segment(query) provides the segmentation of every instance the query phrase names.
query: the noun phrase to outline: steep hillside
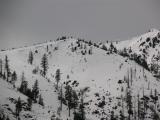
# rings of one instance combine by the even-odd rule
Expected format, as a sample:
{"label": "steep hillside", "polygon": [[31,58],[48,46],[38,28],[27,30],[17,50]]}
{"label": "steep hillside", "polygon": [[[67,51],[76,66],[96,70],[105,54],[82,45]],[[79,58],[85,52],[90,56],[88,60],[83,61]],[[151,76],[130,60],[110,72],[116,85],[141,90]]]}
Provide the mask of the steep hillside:
{"label": "steep hillside", "polygon": [[[141,62],[143,66],[148,69],[156,75],[159,75],[159,69],[160,61],[159,63],[160,57],[160,31],[155,29],[151,29],[149,32],[140,36],[133,38],[130,40],[123,41],[117,42],[112,43],[121,55],[131,57],[129,58],[137,60],[137,62],[141,64]],[[106,45],[105,46],[109,48],[111,43],[106,43]],[[143,64],[142,62],[143,60]]]}
{"label": "steep hillside", "polygon": [[8,83],[4,80],[1,79],[0,82],[0,92],[1,90],[0,95],[0,117],[5,118],[9,118],[11,120],[16,120],[16,116],[15,111],[16,109],[15,104],[17,103],[19,96],[22,102],[23,106],[20,116],[20,118],[23,120],[28,120],[39,119],[41,120],[46,119],[46,116],[50,116],[50,114],[48,112],[49,109],[47,107],[43,108],[44,107],[40,105],[36,103],[35,102],[32,106],[32,111],[28,110],[27,99],[28,97],[21,93],[9,83]]}
{"label": "steep hillside", "polygon": [[[5,80],[0,80],[2,83],[0,87],[2,90],[0,100],[3,107],[9,97],[16,99],[20,98],[25,101],[29,96],[34,102],[32,109],[28,112],[33,114],[32,117],[38,120],[53,120],[57,117],[63,120],[69,119],[73,120],[73,118],[81,120],[90,120],[117,119],[136,120],[138,117],[147,120],[152,120],[155,116],[159,118],[159,99],[160,83],[153,77],[151,73],[146,70],[135,62],[114,53],[110,54],[103,50],[86,43],[81,40],[73,39],[69,38],[60,40],[52,41],[43,44],[11,50],[3,51],[0,53],[0,57],[2,61],[2,73],[1,77]],[[27,83],[27,88],[33,90],[36,79],[38,81],[39,95],[36,100],[19,88],[24,80],[21,78],[24,78]],[[45,76],[43,73],[42,58],[45,54],[47,56],[48,68]],[[13,71],[17,71],[17,79],[14,85],[12,81],[12,75]],[[13,115],[15,111],[15,105],[9,102],[8,103],[13,112],[8,114],[8,116]],[[10,72],[7,76],[6,59],[7,55]],[[42,96],[44,105],[40,105],[38,101],[39,96]],[[30,52],[33,57],[33,62],[28,61]],[[23,109],[20,113],[20,118],[24,120]],[[3,84],[8,84],[13,87],[9,88]],[[71,112],[69,117],[69,108]],[[25,94],[25,96],[21,94]]]}

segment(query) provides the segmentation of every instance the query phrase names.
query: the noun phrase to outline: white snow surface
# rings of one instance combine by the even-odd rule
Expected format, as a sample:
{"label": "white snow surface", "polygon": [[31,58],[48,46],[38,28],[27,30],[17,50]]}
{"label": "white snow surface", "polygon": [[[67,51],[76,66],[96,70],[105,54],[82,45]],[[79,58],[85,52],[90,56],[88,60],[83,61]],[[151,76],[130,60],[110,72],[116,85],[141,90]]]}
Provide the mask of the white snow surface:
{"label": "white snow surface", "polygon": [[[91,55],[88,54],[84,55],[80,54],[82,50],[78,48],[75,52],[71,52],[71,46],[76,46],[77,39],[70,39],[55,41],[48,42],[43,44],[11,50],[8,50],[0,52],[0,58],[4,60],[6,54],[8,57],[11,70],[15,70],[18,75],[18,79],[16,83],[16,87],[19,87],[20,84],[22,72],[24,72],[25,78],[28,82],[30,89],[37,79],[39,83],[40,92],[44,100],[45,107],[43,107],[35,103],[32,110],[28,113],[32,115],[32,117],[38,120],[50,120],[50,119],[54,112],[56,114],[57,110],[60,105],[60,101],[58,99],[58,95],[54,87],[56,82],[54,77],[57,69],[60,69],[61,73],[61,77],[60,84],[66,81],[71,80],[72,83],[75,79],[79,83],[79,87],[72,87],[78,91],[85,87],[89,87],[89,90],[86,94],[85,101],[89,103],[85,110],[87,120],[98,120],[102,117],[110,117],[110,113],[113,107],[117,106],[119,100],[116,98],[123,96],[125,96],[125,92],[121,92],[122,87],[126,88],[127,84],[118,84],[118,81],[124,79],[124,76],[127,76],[127,72],[132,68],[134,72],[133,83],[132,87],[133,93],[135,100],[138,93],[142,96],[142,90],[147,95],[149,95],[151,88],[160,91],[160,82],[155,78],[154,78],[150,72],[144,69],[133,61],[116,54],[106,54],[106,51],[96,47],[86,45],[88,50],[92,47],[93,54]],[[8,111],[5,106],[7,103],[13,112],[15,109],[15,105],[8,100],[9,97],[16,99],[20,96],[22,100],[27,101],[27,96],[22,94],[12,87],[13,86],[1,79],[0,82],[0,109],[4,111],[8,116],[14,120],[15,118],[12,112]],[[139,43],[143,42],[148,37],[154,37],[160,31],[154,30],[140,37],[136,37],[131,40],[120,42],[114,45],[119,49],[122,49],[127,46],[129,48],[131,46],[135,53],[140,53],[139,47]],[[37,67],[41,70],[41,59],[44,53],[46,53],[48,57],[49,67],[46,78],[43,77],[39,74],[33,74],[32,71]],[[98,115],[92,114],[93,111],[98,110],[102,113],[102,109],[94,105],[100,101],[95,95],[95,93],[99,93],[100,98],[105,97],[106,104],[104,108],[106,115]],[[68,113],[67,106],[63,105],[63,110],[62,110],[60,118],[64,120],[68,118],[72,120],[73,118],[73,114],[69,118]],[[31,50],[34,54],[33,66],[27,63],[28,55]],[[150,61],[149,57],[157,51],[149,50],[148,53],[148,62]],[[23,111],[20,115],[21,119],[25,120],[24,115],[28,112]],[[120,108],[114,111],[116,115],[119,115]],[[148,89],[148,83],[150,83],[150,89]],[[108,102],[111,97],[112,102]],[[67,79],[67,75],[69,75],[69,79]],[[156,47],[158,50],[159,48],[157,45]],[[47,45],[49,50],[47,51]],[[35,52],[37,49],[38,53]],[[81,43],[84,45],[86,43]]]}

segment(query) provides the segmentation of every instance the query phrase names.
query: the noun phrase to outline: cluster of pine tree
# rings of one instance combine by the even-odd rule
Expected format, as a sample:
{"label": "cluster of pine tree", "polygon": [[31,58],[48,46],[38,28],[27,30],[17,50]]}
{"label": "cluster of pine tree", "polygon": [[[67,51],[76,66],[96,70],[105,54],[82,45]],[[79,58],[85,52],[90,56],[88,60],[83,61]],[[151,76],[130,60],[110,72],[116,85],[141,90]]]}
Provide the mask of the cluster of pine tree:
{"label": "cluster of pine tree", "polygon": [[[126,86],[125,91],[123,87],[122,87],[121,91],[122,93],[124,92],[125,94],[126,95],[122,94],[121,96],[121,102],[120,106],[121,108],[119,112],[119,115],[115,115],[113,110],[111,113],[110,118],[112,120],[144,120],[148,118],[149,115],[150,119],[157,120],[159,119],[158,112],[157,113],[158,107],[158,102],[159,98],[158,93],[156,89],[155,89],[153,94],[152,89],[151,87],[150,89],[150,85],[148,82],[148,87],[147,91],[151,89],[150,95],[146,94],[145,95],[145,91],[144,87],[142,93],[134,94],[133,93],[132,85],[133,85],[134,80],[136,76],[136,72],[131,68],[130,69],[127,73],[127,76],[124,77],[124,81],[126,84]],[[145,75],[143,72],[143,77],[145,77]]]}
{"label": "cluster of pine tree", "polygon": [[0,59],[0,78],[4,79],[5,80],[10,83],[15,87],[15,83],[17,80],[17,76],[16,71],[11,72],[11,70],[9,66],[9,61],[8,56],[5,56],[5,60],[3,61],[4,60]]}
{"label": "cluster of pine tree", "polygon": [[[42,70],[41,71],[41,75],[45,77],[47,73],[48,67],[48,59],[47,54],[44,54],[41,60],[41,64]],[[34,56],[32,51],[30,51],[29,54],[28,59],[28,63],[32,65],[33,64]],[[39,71],[38,70],[36,67],[33,71],[34,75],[35,74]],[[47,45],[47,53],[49,49]]]}
{"label": "cluster of pine tree", "polygon": [[[92,55],[93,54],[93,50],[92,45],[93,45],[91,41],[89,42],[83,41],[85,40],[78,39],[78,42],[77,40],[76,45],[73,45],[73,43],[71,43],[71,51],[73,52],[77,52],[75,51],[80,50],[81,54],[84,55],[89,54],[87,55]],[[87,47],[87,45],[88,45],[88,46]]]}
{"label": "cluster of pine tree", "polygon": [[73,112],[74,114],[74,120],[85,120],[85,104],[84,100],[86,91],[87,93],[88,88],[85,88],[79,91],[79,92],[73,89],[71,85],[67,84],[65,85],[64,96],[63,94],[62,87],[61,85],[61,89],[59,93],[59,99],[61,103],[61,111],[62,109],[62,104],[67,105],[68,107],[68,113],[69,117],[71,114],[71,110],[75,111]]}
{"label": "cluster of pine tree", "polygon": [[[111,42],[108,48],[103,44],[101,48],[102,49],[109,52],[108,53],[108,54],[112,53],[110,54],[114,53],[117,53],[117,49],[113,44],[112,42]],[[107,43],[109,44],[108,40]]]}
{"label": "cluster of pine tree", "polygon": [[[57,85],[56,83],[56,88],[58,92],[58,98],[60,101],[60,109],[58,110],[62,111],[62,108],[63,104],[68,106],[68,115],[70,116],[72,108],[74,111],[74,120],[85,120],[85,103],[84,100],[86,91],[87,93],[88,88],[83,89],[78,92],[75,90],[73,88],[69,83],[71,82],[67,81],[69,82],[64,82],[63,85],[62,83],[60,88],[59,83],[61,79],[61,74],[60,69],[57,69],[55,74],[55,78]],[[67,75],[67,79],[69,79],[69,75]],[[63,89],[64,87],[64,91]]]}
{"label": "cluster of pine tree", "polygon": [[135,54],[137,53],[132,53],[132,49],[130,48],[128,49],[124,48],[123,50],[119,51],[118,50],[118,54],[124,57],[128,57],[129,59],[133,60],[137,63],[142,66],[147,70],[150,70],[148,65],[146,61],[146,55],[144,54],[143,56],[139,55]]}
{"label": "cluster of pine tree", "polygon": [[[33,102],[37,103],[43,106],[44,106],[44,104],[43,99],[41,94],[39,94],[38,80],[36,80],[33,86],[32,90],[28,88],[28,82],[25,80],[24,73],[22,75],[22,79],[21,77],[22,81],[19,89],[19,91],[27,96],[28,96],[27,103],[27,110],[30,111],[31,111]],[[18,119],[19,117],[19,115],[22,110],[23,105],[21,100],[20,97],[19,97],[15,105],[15,114]]]}
{"label": "cluster of pine tree", "polygon": [[32,100],[35,102],[37,102],[42,105],[44,105],[42,96],[39,94],[39,87],[38,80],[36,80],[34,84],[32,89],[28,88],[28,82],[25,80],[24,73],[22,73],[21,82],[21,84],[18,90],[22,93],[27,96]]}

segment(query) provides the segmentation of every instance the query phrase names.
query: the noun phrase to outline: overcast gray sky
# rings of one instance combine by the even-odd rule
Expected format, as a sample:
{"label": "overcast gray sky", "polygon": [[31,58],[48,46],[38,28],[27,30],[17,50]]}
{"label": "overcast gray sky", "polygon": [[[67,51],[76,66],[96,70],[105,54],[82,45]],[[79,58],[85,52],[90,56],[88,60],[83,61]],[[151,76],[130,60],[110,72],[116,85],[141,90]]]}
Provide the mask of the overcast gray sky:
{"label": "overcast gray sky", "polygon": [[115,40],[124,40],[135,36],[143,33],[147,31],[151,28],[160,28],[160,0],[0,0],[0,48],[11,47],[16,47],[44,41],[46,40],[55,39],[59,36],[64,35],[72,35],[72,36],[84,38],[88,40],[98,41]]}

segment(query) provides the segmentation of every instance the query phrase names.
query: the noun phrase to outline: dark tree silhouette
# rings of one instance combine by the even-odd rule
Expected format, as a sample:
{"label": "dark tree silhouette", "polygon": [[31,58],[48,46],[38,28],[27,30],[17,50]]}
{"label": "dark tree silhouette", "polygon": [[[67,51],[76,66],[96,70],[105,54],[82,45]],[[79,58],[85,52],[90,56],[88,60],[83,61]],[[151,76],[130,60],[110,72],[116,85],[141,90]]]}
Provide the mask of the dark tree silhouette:
{"label": "dark tree silhouette", "polygon": [[114,111],[111,111],[111,116],[110,120],[116,120],[114,113]]}
{"label": "dark tree silhouette", "polygon": [[32,99],[30,98],[27,99],[28,110],[31,111],[32,107]]}
{"label": "dark tree silhouette", "polygon": [[60,73],[61,75],[60,70],[61,69],[57,69],[55,77],[57,84],[57,90],[58,88],[58,84],[61,78],[60,77]]}
{"label": "dark tree silhouette", "polygon": [[28,63],[32,65],[33,61],[33,52],[31,50],[29,53],[28,59]]}
{"label": "dark tree silhouette", "polygon": [[1,58],[0,60],[0,77],[1,77],[3,73],[2,69],[3,71],[2,67],[3,69],[3,62]]}
{"label": "dark tree silhouette", "polygon": [[65,97],[67,101],[68,108],[69,112],[69,117],[70,115],[70,113],[72,101],[72,87],[69,85],[68,85],[64,88],[66,89],[65,93]]}
{"label": "dark tree silhouette", "polygon": [[73,102],[72,106],[74,109],[74,113],[78,105],[78,96],[75,90],[72,91],[72,96]]}
{"label": "dark tree silhouette", "polygon": [[20,97],[19,97],[15,107],[16,107],[16,116],[17,118],[22,110],[22,105]]}
{"label": "dark tree silhouette", "polygon": [[9,64],[8,56],[6,54],[5,59],[5,68],[7,75],[6,74],[7,81],[9,81],[9,77],[10,73]]}
{"label": "dark tree silhouette", "polygon": [[36,80],[33,87],[32,92],[32,96],[34,101],[37,102],[37,100],[39,93],[39,87],[38,80]]}
{"label": "dark tree silhouette", "polygon": [[80,93],[80,99],[79,112],[81,116],[81,118],[83,120],[85,120],[85,103],[84,102],[85,94],[88,90],[90,88],[86,87],[83,89],[81,89],[79,95]]}
{"label": "dark tree silhouette", "polygon": [[4,71],[3,76],[4,81],[6,78],[6,73]]}
{"label": "dark tree silhouette", "polygon": [[17,75],[15,71],[12,73],[11,80],[11,82],[14,86],[17,79]]}
{"label": "dark tree silhouette", "polygon": [[39,99],[38,103],[43,106],[44,106],[44,104],[43,99],[41,95],[39,95]]}
{"label": "dark tree silhouette", "polygon": [[43,76],[45,77],[48,69],[48,59],[46,54],[44,54],[41,61],[41,66],[43,70],[42,71]]}
{"label": "dark tree silhouette", "polygon": [[26,95],[28,88],[28,82],[24,80],[22,80],[21,83],[19,90],[20,92]]}

